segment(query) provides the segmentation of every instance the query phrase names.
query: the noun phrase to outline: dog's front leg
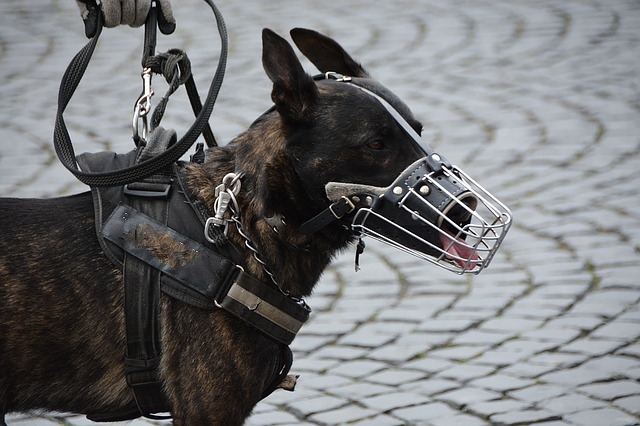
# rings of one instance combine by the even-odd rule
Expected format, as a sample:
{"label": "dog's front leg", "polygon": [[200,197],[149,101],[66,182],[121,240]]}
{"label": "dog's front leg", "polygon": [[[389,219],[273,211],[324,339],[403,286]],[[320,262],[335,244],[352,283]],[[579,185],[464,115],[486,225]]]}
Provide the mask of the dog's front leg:
{"label": "dog's front leg", "polygon": [[163,353],[161,367],[161,373],[168,396],[171,402],[174,425],[223,425],[227,426],[242,425],[262,396],[263,391],[269,382],[279,348],[277,343],[261,334],[238,319],[221,310],[209,311],[188,306],[163,295],[162,325]]}

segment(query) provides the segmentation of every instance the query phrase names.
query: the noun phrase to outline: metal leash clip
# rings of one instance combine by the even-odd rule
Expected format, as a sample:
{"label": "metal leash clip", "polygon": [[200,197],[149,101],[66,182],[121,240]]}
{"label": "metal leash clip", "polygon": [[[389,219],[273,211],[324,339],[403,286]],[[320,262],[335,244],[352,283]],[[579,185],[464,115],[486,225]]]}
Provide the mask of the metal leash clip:
{"label": "metal leash clip", "polygon": [[226,213],[230,207],[234,215],[240,210],[235,197],[240,192],[241,186],[241,180],[242,174],[229,173],[223,178],[223,182],[215,188],[214,216],[208,218],[205,224],[205,237],[211,241],[206,231],[210,225],[218,227],[224,227],[224,233],[226,236],[228,229],[228,224],[233,220],[225,218]]}
{"label": "metal leash clip", "polygon": [[[134,140],[137,141],[141,138],[146,141],[149,132],[148,115],[151,110],[151,98],[154,94],[154,93],[151,87],[151,82],[152,72],[151,68],[144,68],[141,74],[143,82],[143,89],[141,94],[135,104],[132,122]],[[142,134],[139,133],[139,121],[142,121]]]}

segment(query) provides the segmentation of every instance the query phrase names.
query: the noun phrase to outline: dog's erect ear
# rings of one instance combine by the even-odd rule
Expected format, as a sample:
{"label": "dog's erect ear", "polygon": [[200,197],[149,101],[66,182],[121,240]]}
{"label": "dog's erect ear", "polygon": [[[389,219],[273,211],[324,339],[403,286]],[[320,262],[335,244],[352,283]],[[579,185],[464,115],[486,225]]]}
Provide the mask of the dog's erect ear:
{"label": "dog's erect ear", "polygon": [[290,44],[284,39],[269,29],[264,29],[262,34],[263,48],[263,54],[262,59],[265,72],[273,83],[273,87],[271,96],[280,115],[287,121],[304,122],[308,120],[310,115],[310,109],[317,97],[318,89],[312,78],[303,69]]}
{"label": "dog's erect ear", "polygon": [[302,53],[323,73],[330,72],[330,71],[353,77],[369,77],[369,75],[358,62],[357,62],[334,40],[313,30],[298,28],[293,28],[290,33],[293,40]]}

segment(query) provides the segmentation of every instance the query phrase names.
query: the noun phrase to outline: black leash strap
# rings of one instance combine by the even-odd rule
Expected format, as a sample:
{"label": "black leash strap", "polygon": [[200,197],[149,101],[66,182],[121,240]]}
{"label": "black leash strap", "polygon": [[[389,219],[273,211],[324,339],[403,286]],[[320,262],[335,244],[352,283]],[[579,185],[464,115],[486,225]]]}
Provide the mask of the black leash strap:
{"label": "black leash strap", "polygon": [[206,127],[224,78],[226,66],[228,49],[227,31],[222,15],[212,0],[205,0],[214,13],[221,41],[221,51],[216,72],[210,86],[206,99],[193,124],[179,141],[166,151],[146,161],[138,163],[130,167],[120,170],[97,173],[83,172],[78,167],[73,146],[63,115],[68,104],[83,76],[94,51],[103,26],[103,19],[102,14],[98,12],[96,33],[93,37],[74,57],[67,68],[62,78],[58,96],[58,108],[56,116],[53,138],[55,150],[62,164],[82,182],[90,186],[102,187],[109,186],[120,186],[143,179],[176,162],[186,153]]}

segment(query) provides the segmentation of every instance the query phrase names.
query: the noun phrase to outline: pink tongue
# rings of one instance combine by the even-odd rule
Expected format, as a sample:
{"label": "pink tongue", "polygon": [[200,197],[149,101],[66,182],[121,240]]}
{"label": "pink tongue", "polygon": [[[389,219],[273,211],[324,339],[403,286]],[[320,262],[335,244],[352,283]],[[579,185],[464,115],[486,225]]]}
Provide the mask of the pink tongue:
{"label": "pink tongue", "polygon": [[476,267],[479,256],[477,252],[473,247],[469,247],[462,238],[447,234],[441,233],[440,236],[440,241],[444,250],[446,250],[447,255],[446,258],[455,262],[464,270],[472,270]]}

